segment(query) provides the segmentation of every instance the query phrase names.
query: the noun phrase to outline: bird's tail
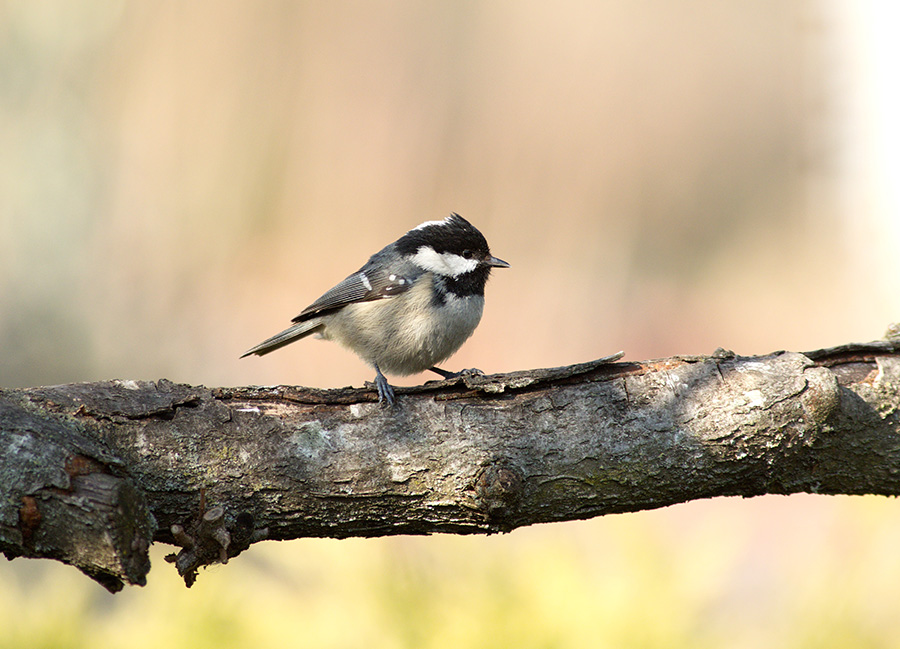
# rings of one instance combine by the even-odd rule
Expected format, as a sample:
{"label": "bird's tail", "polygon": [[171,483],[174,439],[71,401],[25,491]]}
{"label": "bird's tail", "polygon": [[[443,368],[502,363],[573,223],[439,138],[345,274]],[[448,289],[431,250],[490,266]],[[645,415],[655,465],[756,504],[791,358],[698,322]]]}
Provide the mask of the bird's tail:
{"label": "bird's tail", "polygon": [[261,356],[278,349],[294,341],[318,331],[322,327],[322,323],[319,319],[315,319],[299,322],[253,347],[243,354],[241,358],[254,354]]}

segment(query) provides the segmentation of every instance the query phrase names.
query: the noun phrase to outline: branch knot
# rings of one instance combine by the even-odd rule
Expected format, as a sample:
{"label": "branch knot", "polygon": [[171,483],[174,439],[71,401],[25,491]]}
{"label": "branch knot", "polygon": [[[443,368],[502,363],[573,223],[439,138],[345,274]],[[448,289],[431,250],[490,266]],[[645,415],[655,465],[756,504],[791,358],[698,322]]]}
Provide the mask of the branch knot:
{"label": "branch knot", "polygon": [[491,522],[499,525],[503,528],[512,529],[512,525],[502,525],[503,520],[508,518],[515,514],[522,499],[523,493],[523,476],[520,470],[508,464],[500,464],[494,463],[483,468],[476,479],[476,496],[480,508]]}

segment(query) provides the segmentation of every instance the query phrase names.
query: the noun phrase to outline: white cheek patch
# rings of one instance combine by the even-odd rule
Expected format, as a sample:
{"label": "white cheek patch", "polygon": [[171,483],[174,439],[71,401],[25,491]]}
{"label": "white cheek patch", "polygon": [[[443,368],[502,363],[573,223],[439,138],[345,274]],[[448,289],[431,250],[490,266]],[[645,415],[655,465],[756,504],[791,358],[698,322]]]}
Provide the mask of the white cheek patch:
{"label": "white cheek patch", "polygon": [[438,253],[432,248],[428,246],[422,246],[417,251],[412,260],[417,265],[424,270],[451,277],[455,277],[475,270],[478,263],[476,259],[468,259],[452,253]]}

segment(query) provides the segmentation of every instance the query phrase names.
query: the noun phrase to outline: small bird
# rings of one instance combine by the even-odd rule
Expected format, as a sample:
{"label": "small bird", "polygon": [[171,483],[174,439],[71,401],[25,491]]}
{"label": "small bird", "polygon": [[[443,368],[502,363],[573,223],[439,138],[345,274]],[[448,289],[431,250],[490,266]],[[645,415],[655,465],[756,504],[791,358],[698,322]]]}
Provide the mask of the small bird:
{"label": "small bird", "polygon": [[331,289],[293,318],[293,325],[250,349],[241,356],[266,354],[313,333],[347,347],[374,367],[379,402],[394,405],[394,391],[381,371],[404,376],[429,369],[448,379],[456,374],[435,367],[458,350],[474,331],[482,316],[485,285],[492,268],[508,268],[509,263],[492,256],[485,237],[464,218],[455,213],[442,220],[424,222],[370,257],[365,265]]}

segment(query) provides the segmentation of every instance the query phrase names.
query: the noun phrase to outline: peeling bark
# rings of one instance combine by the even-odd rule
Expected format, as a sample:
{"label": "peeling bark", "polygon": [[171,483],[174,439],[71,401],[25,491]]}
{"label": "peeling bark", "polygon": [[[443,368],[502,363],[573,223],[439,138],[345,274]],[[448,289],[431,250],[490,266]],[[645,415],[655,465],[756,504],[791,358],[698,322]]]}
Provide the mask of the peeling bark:
{"label": "peeling bark", "polygon": [[298,387],[205,388],[168,382],[113,381],[0,391],[0,550],[8,557],[48,557],[72,564],[113,591],[145,581],[152,541],[182,546],[171,559],[190,586],[199,567],[235,556],[257,540],[406,534],[503,532],[525,525],[646,509],[712,496],[802,493],[900,494],[900,343],[884,341],[805,353],[780,352],[763,357],[740,357],[722,350],[709,357],[678,357],[648,362],[615,362],[619,356],[569,367],[486,376],[465,376],[397,390],[398,408],[379,408],[373,390],[359,389],[320,390]]}

